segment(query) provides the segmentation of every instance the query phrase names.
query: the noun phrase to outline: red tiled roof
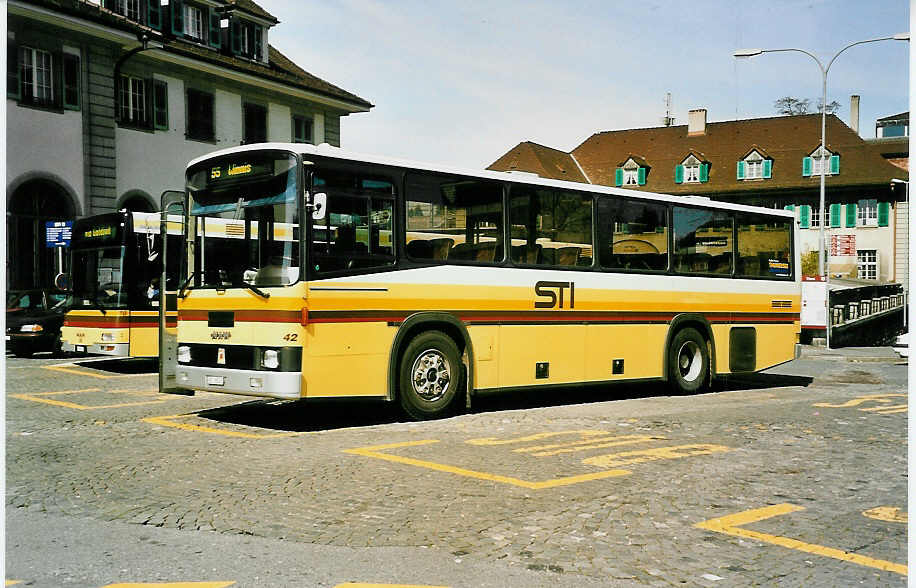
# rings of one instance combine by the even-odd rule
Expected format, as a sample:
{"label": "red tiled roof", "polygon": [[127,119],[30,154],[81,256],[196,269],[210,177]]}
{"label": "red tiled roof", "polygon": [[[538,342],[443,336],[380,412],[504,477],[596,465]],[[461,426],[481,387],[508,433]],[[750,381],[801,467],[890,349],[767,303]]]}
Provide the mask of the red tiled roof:
{"label": "red tiled roof", "polygon": [[588,181],[582,173],[570,154],[562,151],[527,141],[519,144],[493,163],[487,169],[497,171],[523,171],[535,173],[542,177],[585,183]]}

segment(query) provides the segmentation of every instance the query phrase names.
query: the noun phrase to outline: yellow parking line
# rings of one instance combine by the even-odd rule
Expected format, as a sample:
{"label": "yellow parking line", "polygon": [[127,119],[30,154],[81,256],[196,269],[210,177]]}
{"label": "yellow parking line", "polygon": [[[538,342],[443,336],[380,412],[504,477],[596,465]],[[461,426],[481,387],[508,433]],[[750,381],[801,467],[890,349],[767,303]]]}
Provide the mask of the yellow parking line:
{"label": "yellow parking line", "polygon": [[174,422],[175,419],[186,418],[197,416],[196,414],[186,414],[182,415],[175,415],[155,417],[150,417],[142,419],[143,422],[189,431],[252,439],[265,439],[291,437],[299,436],[311,433],[307,431],[301,432],[293,432],[270,434],[260,434],[232,431],[228,431],[215,428],[192,424]]}
{"label": "yellow parking line", "polygon": [[838,549],[807,543],[786,537],[767,534],[740,528],[740,526],[761,521],[770,518],[798,511],[804,510],[804,507],[785,503],[747,511],[713,519],[695,524],[695,527],[725,534],[752,539],[804,552],[849,562],[865,566],[893,572],[903,575],[908,575],[908,567],[904,565],[851,553]]}
{"label": "yellow parking line", "polygon": [[133,377],[147,375],[154,375],[153,373],[145,374],[101,374],[88,371],[82,371],[86,369],[74,363],[65,363],[46,366],[41,366],[45,369],[63,372],[83,376],[87,376],[102,379],[109,379]]}
{"label": "yellow parking line", "polygon": [[[44,392],[28,394],[11,394],[12,397],[25,400],[78,410],[94,410],[156,404],[166,402],[169,398],[157,398],[153,400],[120,403],[104,405],[88,405],[48,398],[48,396],[55,396],[93,392],[101,392],[102,390],[98,388],[91,388],[79,390]],[[112,390],[105,393],[124,394],[122,393],[146,395],[153,392],[152,390],[146,391]]]}
{"label": "yellow parking line", "polygon": [[461,468],[433,462],[384,453],[382,451],[389,449],[426,445],[438,443],[438,440],[422,440],[381,445],[344,450],[347,453],[385,460],[483,480],[507,484],[529,489],[544,489],[631,474],[629,470],[618,469],[535,482],[526,481],[516,478]]}
{"label": "yellow parking line", "polygon": [[5,586],[11,586],[22,583],[24,581],[20,580],[11,580],[7,579],[6,581],[5,579]]}
{"label": "yellow parking line", "polygon": [[863,512],[862,514],[867,517],[887,522],[908,523],[908,513],[895,507],[883,506],[870,509]]}

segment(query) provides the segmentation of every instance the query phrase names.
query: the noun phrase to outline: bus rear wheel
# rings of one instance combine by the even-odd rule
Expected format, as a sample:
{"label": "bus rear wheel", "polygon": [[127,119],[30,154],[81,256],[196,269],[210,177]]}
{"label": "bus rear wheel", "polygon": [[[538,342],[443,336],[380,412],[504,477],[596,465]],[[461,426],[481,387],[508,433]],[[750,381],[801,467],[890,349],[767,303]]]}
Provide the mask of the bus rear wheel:
{"label": "bus rear wheel", "polygon": [[399,400],[402,408],[409,416],[417,420],[424,420],[442,417],[450,413],[463,386],[463,367],[457,345],[450,337],[438,331],[427,331],[413,338],[407,346],[400,361],[399,378]]}
{"label": "bus rear wheel", "polygon": [[706,339],[694,328],[684,328],[677,332],[671,341],[668,351],[668,381],[675,392],[681,394],[692,394],[703,390],[708,380],[709,374],[709,354]]}

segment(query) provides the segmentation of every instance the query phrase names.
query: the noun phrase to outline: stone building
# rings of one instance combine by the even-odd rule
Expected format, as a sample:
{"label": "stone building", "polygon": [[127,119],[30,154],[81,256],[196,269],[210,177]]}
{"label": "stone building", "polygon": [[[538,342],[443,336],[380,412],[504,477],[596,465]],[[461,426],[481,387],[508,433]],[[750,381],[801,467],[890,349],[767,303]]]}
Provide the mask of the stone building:
{"label": "stone building", "polygon": [[7,115],[7,284],[10,289],[48,285],[59,268],[54,253],[45,247],[45,223],[123,209],[155,211],[162,191],[183,188],[183,169],[188,160],[220,148],[262,141],[291,141],[340,146],[340,117],[367,111],[373,106],[364,99],[306,72],[269,43],[269,35],[278,20],[252,0],[101,0],[12,0],[8,1]]}

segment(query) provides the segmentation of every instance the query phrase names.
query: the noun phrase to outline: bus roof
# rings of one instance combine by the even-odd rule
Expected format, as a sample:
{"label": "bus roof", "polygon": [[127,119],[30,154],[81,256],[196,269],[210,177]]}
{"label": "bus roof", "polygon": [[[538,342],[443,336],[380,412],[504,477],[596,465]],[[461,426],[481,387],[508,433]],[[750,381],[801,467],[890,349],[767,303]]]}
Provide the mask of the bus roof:
{"label": "bus roof", "polygon": [[693,196],[678,196],[667,194],[544,178],[531,173],[506,172],[486,170],[475,170],[371,154],[360,153],[334,147],[326,143],[317,146],[303,143],[286,143],[275,142],[245,145],[218,150],[192,160],[188,163],[187,169],[210,159],[244,152],[269,150],[286,151],[307,156],[311,155],[353,162],[361,162],[417,170],[490,179],[499,181],[558,188],[602,194],[662,201],[668,203],[689,205],[740,211],[771,214],[777,216],[794,217],[794,212],[783,210],[711,200],[707,197]]}

